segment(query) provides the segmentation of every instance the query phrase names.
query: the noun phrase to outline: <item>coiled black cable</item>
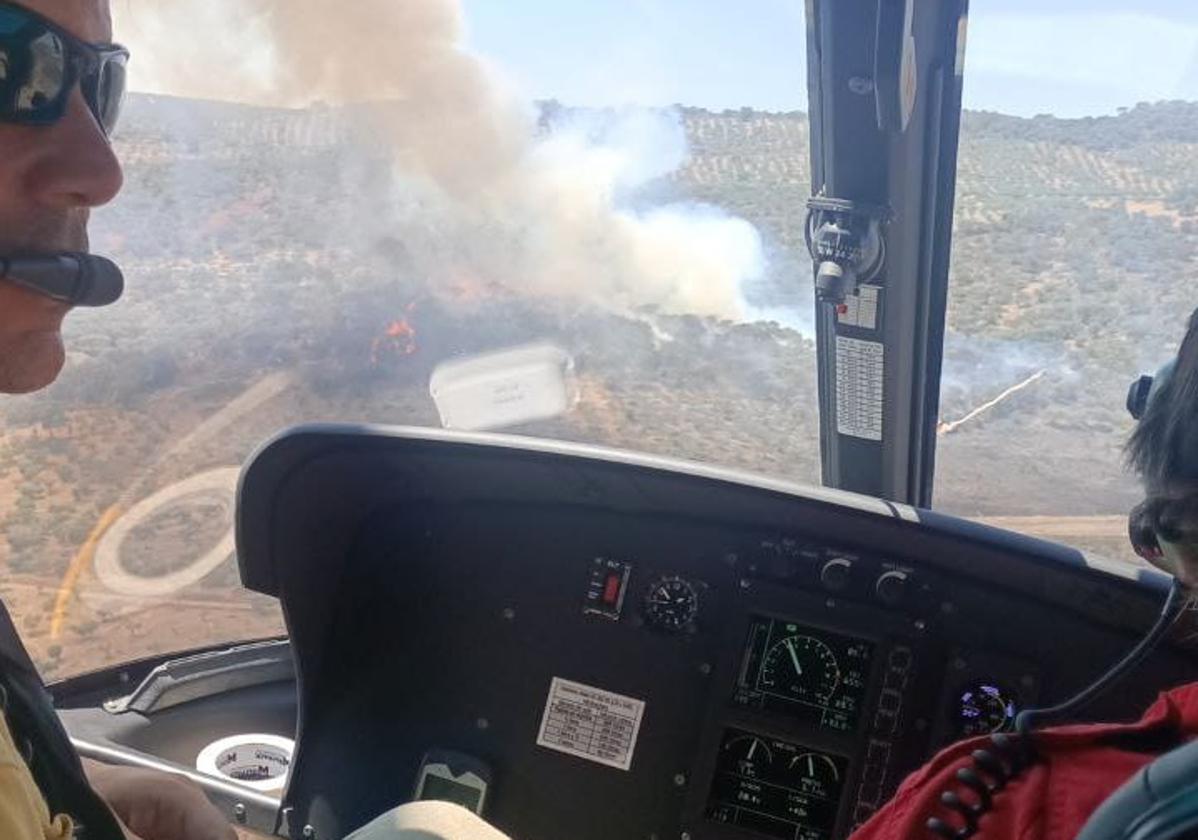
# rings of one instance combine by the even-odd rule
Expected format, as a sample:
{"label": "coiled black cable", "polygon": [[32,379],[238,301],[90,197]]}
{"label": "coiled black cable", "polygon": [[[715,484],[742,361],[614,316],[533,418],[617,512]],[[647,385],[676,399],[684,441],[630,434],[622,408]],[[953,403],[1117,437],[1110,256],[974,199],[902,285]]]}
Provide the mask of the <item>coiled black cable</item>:
{"label": "coiled black cable", "polygon": [[1033,732],[1037,726],[1076,711],[1094,699],[1142,661],[1157,645],[1180,614],[1185,604],[1182,586],[1174,580],[1154,625],[1133,649],[1095,681],[1070,699],[1053,707],[1023,710],[1016,717],[1014,734],[997,733],[991,736],[989,746],[971,752],[969,764],[957,770],[954,776],[959,786],[942,792],[938,801],[944,815],[930,817],[925,824],[930,836],[939,840],[967,840],[978,832],[980,819],[993,808],[994,797],[1036,760]]}

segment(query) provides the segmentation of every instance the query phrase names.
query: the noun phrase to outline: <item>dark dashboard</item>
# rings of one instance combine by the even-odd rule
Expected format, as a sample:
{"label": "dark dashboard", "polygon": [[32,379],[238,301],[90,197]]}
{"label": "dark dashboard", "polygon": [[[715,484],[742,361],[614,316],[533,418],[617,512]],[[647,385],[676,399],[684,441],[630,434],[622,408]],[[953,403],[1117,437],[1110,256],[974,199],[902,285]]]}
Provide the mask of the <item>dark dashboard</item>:
{"label": "dark dashboard", "polygon": [[[307,825],[318,838],[336,838],[414,795],[429,755],[454,755],[487,779],[484,816],[520,840],[560,838],[843,838],[887,801],[903,777],[940,747],[958,738],[1004,729],[1019,708],[1061,699],[1089,682],[1151,623],[1167,588],[1164,577],[1128,569],[1120,575],[1094,569],[1071,550],[903,506],[698,467],[559,444],[422,431],[311,427],[285,434],[264,448],[244,473],[239,506],[239,556],[244,584],[282,599],[298,673],[298,747],[284,801],[293,833]],[[1190,660],[1176,649],[1157,652],[1127,685],[1086,711],[1092,717],[1125,718],[1137,713],[1160,688],[1195,676]]]}

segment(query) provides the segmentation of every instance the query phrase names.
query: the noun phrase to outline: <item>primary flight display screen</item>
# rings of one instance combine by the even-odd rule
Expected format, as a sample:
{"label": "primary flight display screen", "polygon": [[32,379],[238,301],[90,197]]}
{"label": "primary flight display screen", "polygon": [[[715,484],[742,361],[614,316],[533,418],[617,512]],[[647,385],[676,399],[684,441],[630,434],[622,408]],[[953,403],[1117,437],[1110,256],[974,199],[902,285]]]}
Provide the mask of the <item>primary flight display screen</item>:
{"label": "primary flight display screen", "polygon": [[856,726],[874,650],[872,643],[776,619],[757,616],[752,619],[733,702],[739,705],[776,712],[836,731],[851,731]]}

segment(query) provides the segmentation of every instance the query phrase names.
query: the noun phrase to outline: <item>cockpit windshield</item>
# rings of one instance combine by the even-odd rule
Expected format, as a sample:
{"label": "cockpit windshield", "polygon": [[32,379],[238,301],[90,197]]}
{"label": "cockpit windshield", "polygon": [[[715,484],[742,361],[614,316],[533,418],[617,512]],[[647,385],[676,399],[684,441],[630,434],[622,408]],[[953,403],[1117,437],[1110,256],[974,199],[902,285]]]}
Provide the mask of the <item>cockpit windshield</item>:
{"label": "cockpit windshield", "polygon": [[[92,219],[92,248],[122,263],[130,288],[119,307],[70,317],[67,368],[57,385],[38,396],[0,400],[0,593],[49,680],[152,654],[283,633],[277,603],[241,590],[233,557],[232,514],[238,466],[267,436],[292,423],[331,420],[497,431],[610,446],[740,468],[810,484],[821,480],[811,261],[804,240],[805,203],[811,190],[803,4],[775,0],[551,3],[540,0],[361,0],[343,5],[307,0],[175,0],[158,4],[116,4],[118,36],[132,48],[131,93],[115,143],[127,173],[124,194]],[[1181,313],[1191,310],[1198,216],[1198,103],[1178,101],[1198,88],[1198,14],[1174,4],[1155,12],[1095,14],[1092,2],[1049,15],[1005,1],[1000,9],[977,2],[970,30],[939,444],[937,506],[1120,557],[1135,489],[1120,464],[1126,382],[1169,354]]]}
{"label": "cockpit windshield", "polygon": [[1198,241],[1198,12],[1178,4],[1159,2],[1129,7],[1115,3],[1060,4],[1052,14],[1026,3],[973,3],[967,56],[938,450],[935,503],[940,509],[1076,546],[1107,558],[1135,561],[1127,545],[1127,513],[1143,493],[1124,466],[1122,447],[1134,424],[1125,407],[1128,385],[1140,372],[1152,372],[1177,351],[1185,319],[1196,303],[1194,279]]}

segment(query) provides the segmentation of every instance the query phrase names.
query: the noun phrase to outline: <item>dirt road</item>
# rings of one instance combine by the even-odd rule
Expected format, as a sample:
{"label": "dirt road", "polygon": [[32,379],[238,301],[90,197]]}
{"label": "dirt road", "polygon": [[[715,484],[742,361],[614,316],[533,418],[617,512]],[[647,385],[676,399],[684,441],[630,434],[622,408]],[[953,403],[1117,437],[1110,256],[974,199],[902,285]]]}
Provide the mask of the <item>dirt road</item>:
{"label": "dirt road", "polygon": [[1108,538],[1127,538],[1127,515],[1105,515],[1100,516],[1034,516],[986,517],[975,520],[988,525],[1055,541],[1069,543],[1071,539]]}

